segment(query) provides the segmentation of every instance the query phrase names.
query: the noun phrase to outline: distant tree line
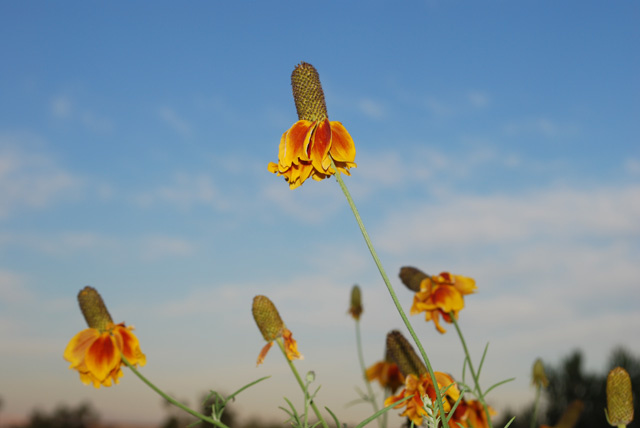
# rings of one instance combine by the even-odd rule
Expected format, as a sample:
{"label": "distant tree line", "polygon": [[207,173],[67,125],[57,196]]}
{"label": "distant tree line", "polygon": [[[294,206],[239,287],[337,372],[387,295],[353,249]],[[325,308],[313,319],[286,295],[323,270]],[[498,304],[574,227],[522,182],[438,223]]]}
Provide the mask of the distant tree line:
{"label": "distant tree line", "polygon": [[[638,402],[640,395],[640,358],[632,355],[626,350],[622,348],[618,348],[613,351],[603,372],[597,373],[586,373],[583,366],[584,360],[582,352],[578,350],[572,352],[556,366],[545,363],[545,369],[549,382],[549,386],[543,390],[544,402],[539,411],[537,427],[543,424],[554,426],[560,419],[563,413],[574,400],[580,400],[585,405],[575,428],[602,428],[611,426],[606,421],[604,410],[606,406],[606,379],[609,371],[618,366],[624,368],[629,374],[631,379],[634,398],[634,408],[635,420],[626,427],[631,428],[640,428],[638,421],[640,414]],[[533,411],[533,403],[518,414],[508,410],[500,418],[496,419],[495,427],[503,427],[510,418],[516,414],[516,419],[509,428],[529,428]]]}

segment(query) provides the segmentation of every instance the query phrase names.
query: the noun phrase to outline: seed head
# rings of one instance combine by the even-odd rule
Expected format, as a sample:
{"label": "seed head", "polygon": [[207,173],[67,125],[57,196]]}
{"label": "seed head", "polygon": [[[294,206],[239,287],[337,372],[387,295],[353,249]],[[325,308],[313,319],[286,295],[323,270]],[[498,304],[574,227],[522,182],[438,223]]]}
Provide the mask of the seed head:
{"label": "seed head", "polygon": [[390,355],[392,359],[398,366],[401,372],[405,377],[411,374],[413,374],[419,377],[428,372],[424,364],[420,358],[415,352],[412,346],[402,334],[398,330],[394,330],[387,334],[387,351]]}
{"label": "seed head", "polygon": [[275,306],[266,296],[260,295],[254,297],[252,308],[253,317],[266,342],[271,342],[277,338],[282,336],[285,328],[285,326]]}
{"label": "seed head", "polygon": [[322,121],[328,118],[327,110],[324,95],[317,70],[310,64],[303,62],[296,66],[291,76],[291,80],[294,99],[299,119],[313,122],[318,121]]}
{"label": "seed head", "polygon": [[401,268],[399,276],[404,285],[411,290],[415,292],[420,292],[421,282],[425,279],[430,277],[420,270],[413,267],[406,266]]}
{"label": "seed head", "polygon": [[109,324],[113,322],[111,317],[102,298],[95,288],[87,286],[79,292],[77,297],[81,311],[89,327],[94,328],[101,332],[107,330]]}
{"label": "seed head", "polygon": [[610,371],[607,377],[606,389],[607,399],[607,414],[609,422],[612,426],[627,425],[633,420],[634,412],[633,404],[632,387],[630,377],[627,371],[619,366]]}

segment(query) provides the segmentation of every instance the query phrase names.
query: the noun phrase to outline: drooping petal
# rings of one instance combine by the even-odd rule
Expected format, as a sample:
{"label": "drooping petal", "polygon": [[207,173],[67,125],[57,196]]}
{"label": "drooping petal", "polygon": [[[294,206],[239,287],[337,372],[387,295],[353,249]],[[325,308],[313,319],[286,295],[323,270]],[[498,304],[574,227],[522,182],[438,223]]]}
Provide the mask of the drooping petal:
{"label": "drooping petal", "polygon": [[475,284],[475,280],[471,278],[463,276],[458,275],[454,275],[454,286],[462,295],[466,295],[474,293],[477,289],[477,286]]}
{"label": "drooping petal", "polygon": [[280,170],[286,169],[293,164],[298,164],[300,160],[309,160],[307,153],[307,148],[312,134],[315,127],[315,123],[304,120],[300,120],[293,125],[283,136],[281,140],[281,148],[279,155],[279,160]]}
{"label": "drooping petal", "polygon": [[293,339],[291,331],[285,328],[283,334],[284,344],[286,355],[289,360],[298,359],[303,359],[303,356],[299,352],[297,348],[297,342]]}
{"label": "drooping petal", "polygon": [[353,163],[355,160],[356,152],[355,145],[351,136],[341,122],[333,121],[331,123],[331,143],[330,154],[334,161],[339,162],[344,162]]}
{"label": "drooping petal", "polygon": [[115,339],[107,332],[101,334],[87,350],[85,361],[86,367],[88,371],[101,381],[105,380],[112,370],[121,364],[120,352],[116,346]]}
{"label": "drooping petal", "polygon": [[82,364],[83,364],[87,350],[97,339],[100,335],[97,329],[89,328],[78,332],[71,340],[64,351],[63,358],[70,362],[72,364],[68,368],[74,368]]}
{"label": "drooping petal", "polygon": [[432,294],[432,305],[434,306],[429,305],[428,309],[440,309],[445,312],[449,312],[462,309],[464,306],[464,301],[459,291],[453,287],[447,286],[437,286]]}
{"label": "drooping petal", "polygon": [[321,172],[326,172],[328,169],[330,164],[330,160],[328,156],[331,145],[332,135],[331,126],[329,120],[326,119],[317,124],[312,134],[308,150],[310,158],[315,169]]}
{"label": "drooping petal", "polygon": [[263,363],[266,356],[268,352],[271,348],[273,345],[273,341],[271,341],[266,344],[262,349],[257,359],[257,366]]}
{"label": "drooping petal", "polygon": [[143,367],[146,363],[146,356],[141,351],[139,342],[137,338],[132,332],[133,326],[125,327],[122,323],[114,328],[114,335],[118,340],[118,346],[127,360],[133,365],[139,364]]}

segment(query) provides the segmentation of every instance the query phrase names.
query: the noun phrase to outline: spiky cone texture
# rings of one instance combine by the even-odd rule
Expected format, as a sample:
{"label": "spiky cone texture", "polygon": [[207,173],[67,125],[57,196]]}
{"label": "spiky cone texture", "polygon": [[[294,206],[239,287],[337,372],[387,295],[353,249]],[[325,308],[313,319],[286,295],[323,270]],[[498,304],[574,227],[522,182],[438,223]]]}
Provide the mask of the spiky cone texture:
{"label": "spiky cone texture", "polygon": [[271,342],[277,338],[282,336],[285,329],[285,326],[274,304],[266,296],[258,295],[254,297],[252,308],[253,317],[265,341]]}
{"label": "spiky cone texture", "polygon": [[81,311],[89,327],[98,330],[99,332],[103,332],[107,330],[109,324],[113,324],[113,320],[109,313],[103,300],[95,288],[88,286],[86,286],[79,292],[77,297]]}
{"label": "spiky cone texture", "polygon": [[292,90],[298,116],[300,120],[306,120],[311,122],[322,121],[328,118],[325,99],[318,72],[311,64],[302,62],[293,69],[291,77]]}
{"label": "spiky cone texture", "polygon": [[549,384],[548,378],[547,378],[542,361],[539,357],[534,363],[532,373],[532,384],[536,386],[547,387]]}
{"label": "spiky cone texture", "polygon": [[609,422],[612,426],[628,425],[633,419],[634,414],[632,388],[630,377],[627,371],[619,366],[610,371],[607,377],[606,389],[607,399],[607,414]]}
{"label": "spiky cone texture", "polygon": [[391,358],[398,366],[402,374],[407,377],[410,373],[419,377],[427,372],[427,368],[422,361],[406,338],[397,330],[393,330],[387,334],[387,351]]}
{"label": "spiky cone texture", "polygon": [[429,275],[416,268],[408,266],[405,266],[400,269],[399,277],[404,285],[411,290],[418,293],[421,289],[421,284],[424,279],[429,278]]}
{"label": "spiky cone texture", "polygon": [[361,288],[357,285],[353,285],[351,292],[350,307],[349,312],[355,320],[359,320],[361,315],[363,312],[362,300],[361,295]]}

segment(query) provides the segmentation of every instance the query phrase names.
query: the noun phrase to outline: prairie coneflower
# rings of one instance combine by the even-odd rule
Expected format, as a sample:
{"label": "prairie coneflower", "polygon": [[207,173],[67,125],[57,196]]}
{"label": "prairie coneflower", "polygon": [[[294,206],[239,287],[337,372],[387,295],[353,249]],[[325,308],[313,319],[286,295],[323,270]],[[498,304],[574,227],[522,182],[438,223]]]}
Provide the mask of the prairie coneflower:
{"label": "prairie coneflower", "polygon": [[102,385],[107,387],[112,386],[112,382],[119,383],[119,378],[123,376],[121,368],[125,363],[121,359],[122,354],[128,360],[130,364],[144,366],[146,362],[146,356],[141,352],[138,339],[132,332],[133,326],[126,327],[124,323],[114,324],[101,297],[95,289],[87,286],[79,292],[78,299],[81,310],[89,327],[76,334],[71,340],[65,349],[63,357],[72,364],[68,367],[79,372],[81,381],[88,386],[91,382],[96,389]]}
{"label": "prairie coneflower", "polygon": [[416,314],[424,311],[426,321],[433,321],[437,329],[441,333],[447,332],[440,324],[440,316],[448,323],[452,323],[451,314],[457,319],[459,311],[464,308],[464,295],[474,293],[476,289],[475,280],[467,277],[443,272],[436,276],[430,276],[413,267],[402,267],[400,273],[400,278],[407,287],[416,292],[410,314]]}
{"label": "prairie coneflower", "polygon": [[286,328],[275,306],[266,296],[259,295],[254,297],[252,308],[253,317],[264,339],[268,342],[262,349],[257,359],[257,365],[262,364],[268,352],[273,345],[273,341],[279,338],[283,338],[286,355],[289,360],[298,359],[303,359],[302,355],[297,351],[297,342],[293,339],[291,331]]}
{"label": "prairie coneflower", "polygon": [[273,173],[284,176],[291,189],[297,188],[310,177],[318,181],[327,178],[335,173],[331,165],[332,160],[340,172],[350,175],[349,168],[355,168],[355,146],[352,138],[346,129],[339,121],[329,121],[323,92],[318,73],[313,66],[302,61],[293,71],[291,77],[293,93],[299,120],[288,130],[282,135],[279,147],[278,163],[269,163],[268,170]]}

